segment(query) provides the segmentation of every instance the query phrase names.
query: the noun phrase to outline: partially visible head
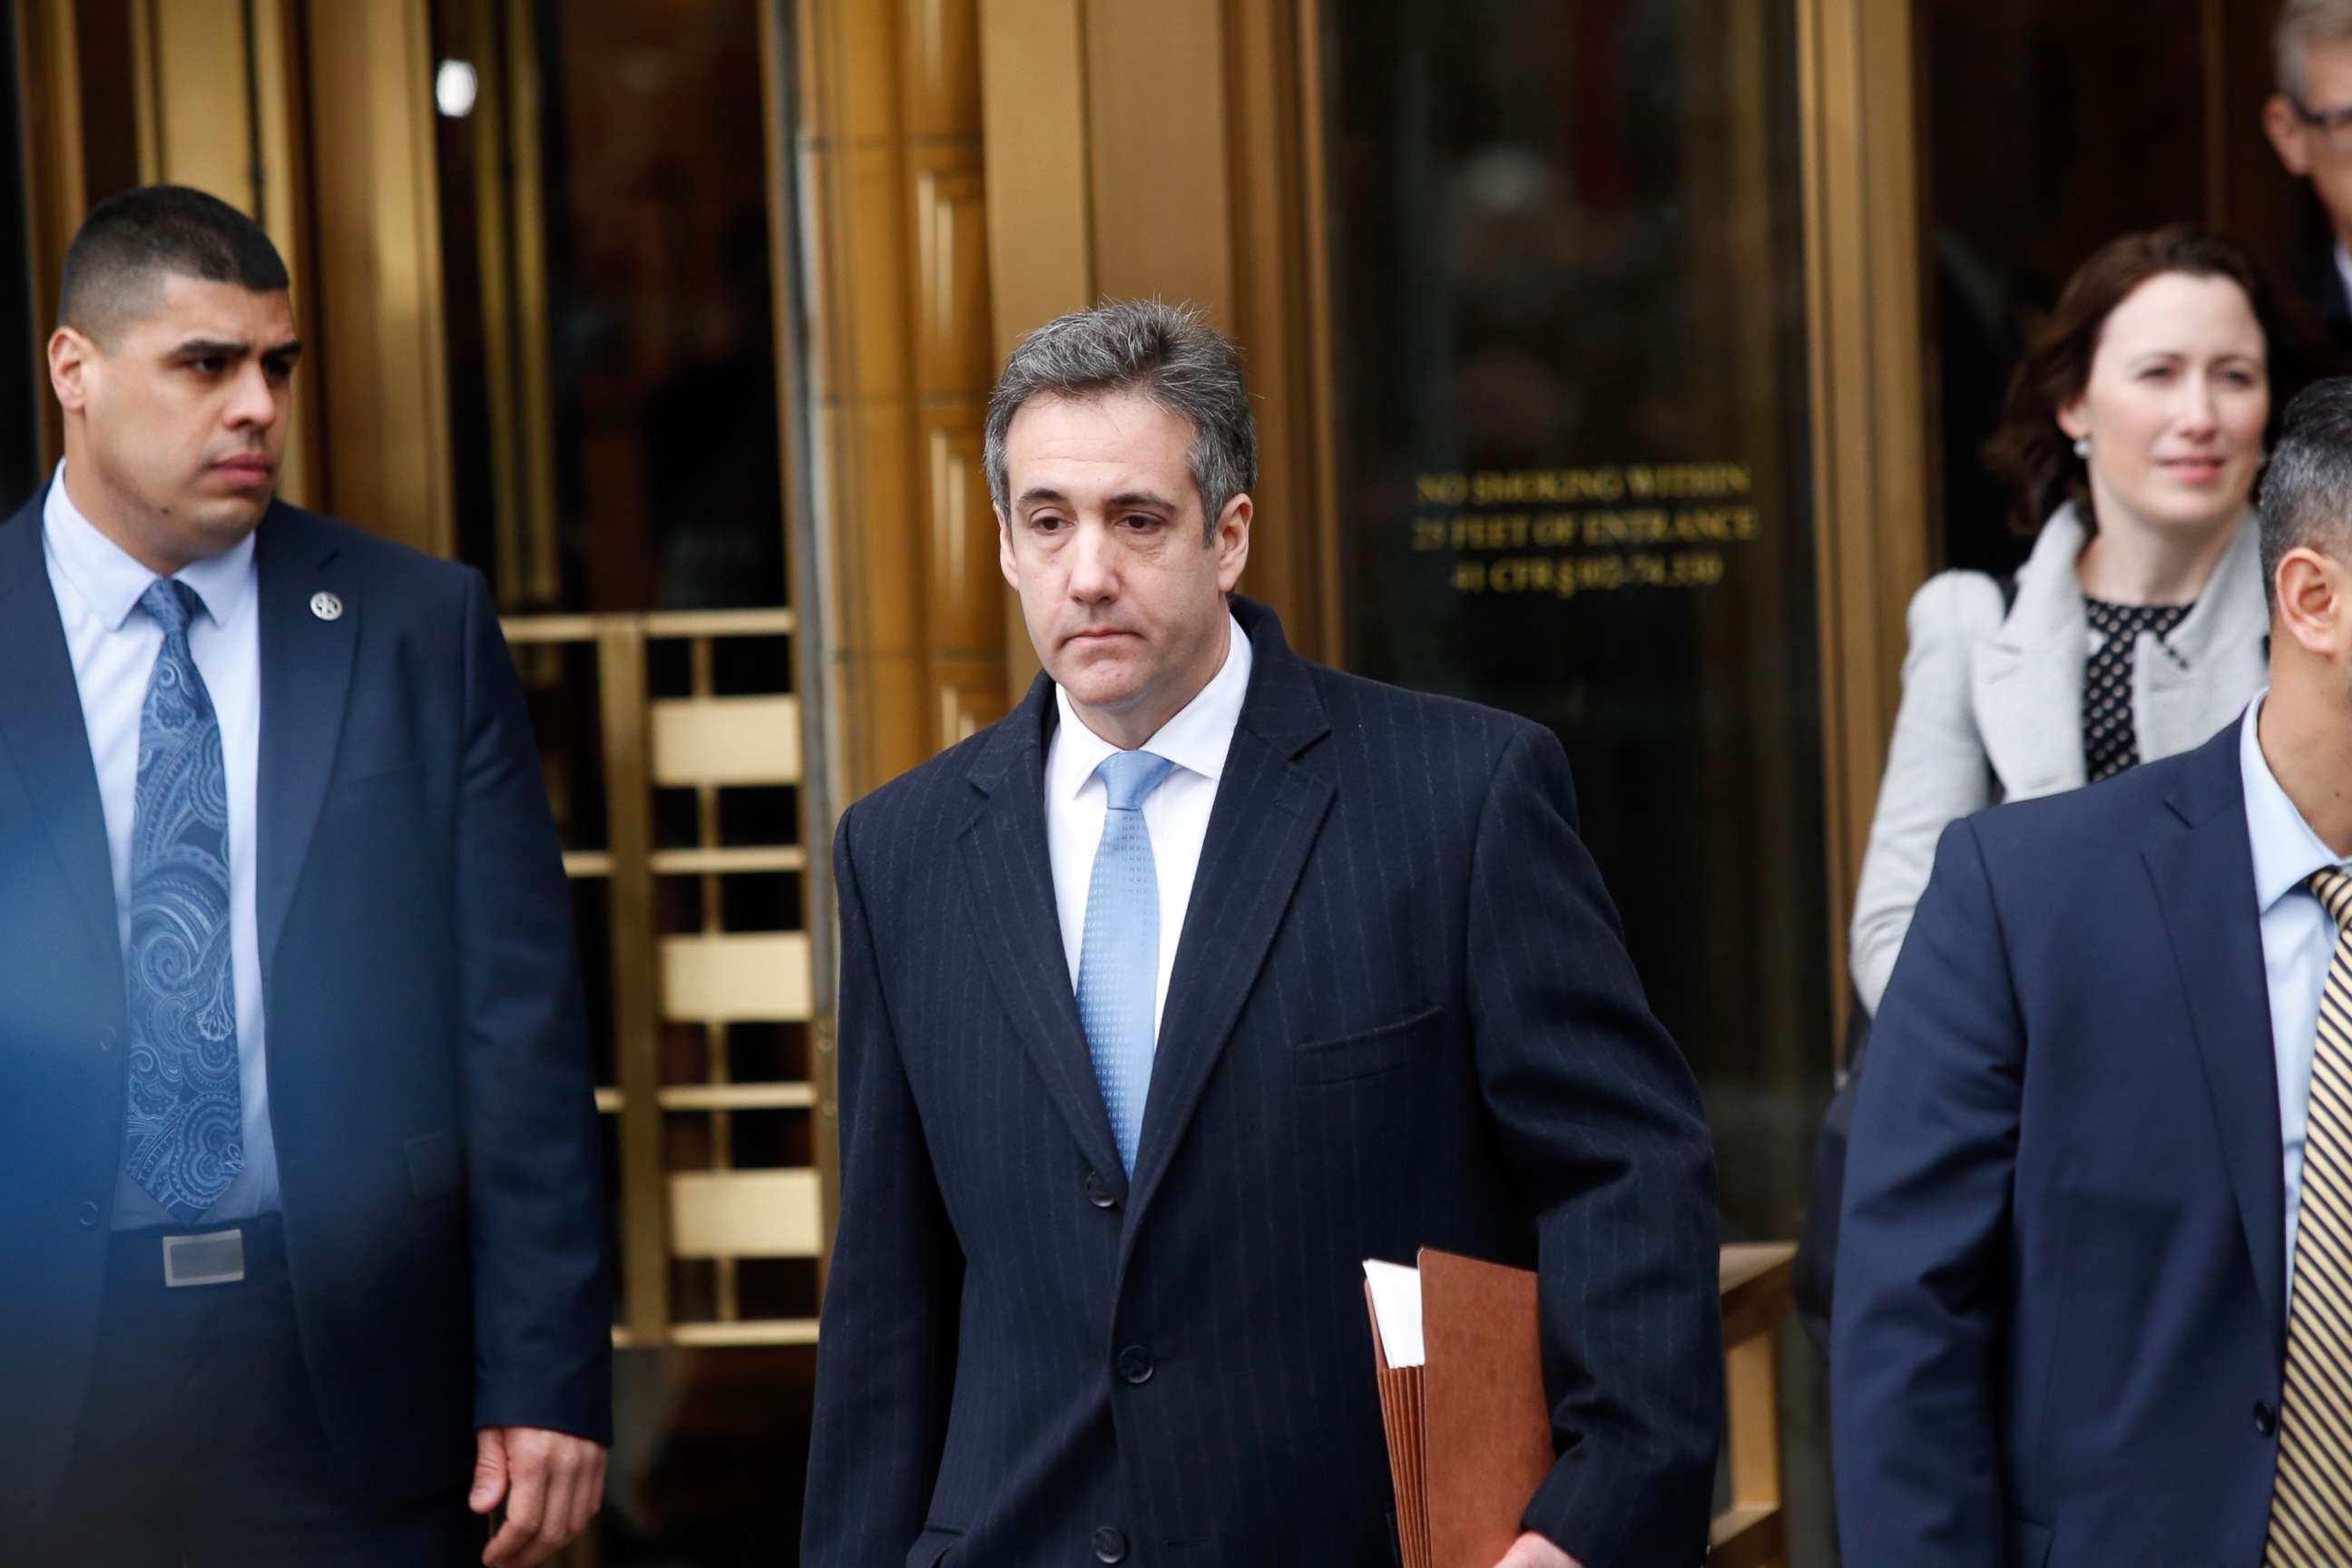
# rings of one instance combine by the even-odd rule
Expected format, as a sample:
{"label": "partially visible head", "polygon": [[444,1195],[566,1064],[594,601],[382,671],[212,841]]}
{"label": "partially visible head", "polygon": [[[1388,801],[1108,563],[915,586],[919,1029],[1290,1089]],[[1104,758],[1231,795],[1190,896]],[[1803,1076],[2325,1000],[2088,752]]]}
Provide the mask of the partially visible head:
{"label": "partially visible head", "polygon": [[2260,495],[2261,558],[2272,612],[2272,668],[2273,688],[2312,676],[2322,680],[2326,693],[2352,707],[2352,377],[2315,382],[2288,405]]}
{"label": "partially visible head", "polygon": [[1126,747],[1141,743],[1214,676],[1225,645],[1225,601],[1246,561],[1255,468],[1255,427],[1235,348],[1192,310],[1150,300],[1107,303],[1047,322],[1016,346],[992,394],[984,435],[984,462],[1000,531],[1000,566],[1020,599],[1038,658],[1098,733]]}
{"label": "partially visible head", "polygon": [[179,186],[150,186],[125,193],[93,207],[68,248],[62,280],[59,323],[47,343],[50,382],[63,409],[69,490],[97,525],[152,568],[163,573],[232,547],[251,531],[269,504],[288,430],[291,371],[299,352],[284,264],[265,232],[248,217],[212,195]]}
{"label": "partially visible head", "polygon": [[2258,471],[2271,405],[2272,358],[2283,338],[2270,293],[2254,259],[2232,240],[2185,226],[2171,226],[2112,240],[2077,268],[2011,376],[2000,426],[1986,447],[1986,460],[2014,494],[2011,527],[2031,535],[2070,500],[2092,529],[2135,528],[2201,533],[2229,528],[2242,514]]}
{"label": "partially visible head", "polygon": [[2337,234],[2352,233],[2352,0],[2285,0],[2273,30],[2275,91],[2263,107],[2264,130],[2284,166],[2294,175],[2310,180]]}

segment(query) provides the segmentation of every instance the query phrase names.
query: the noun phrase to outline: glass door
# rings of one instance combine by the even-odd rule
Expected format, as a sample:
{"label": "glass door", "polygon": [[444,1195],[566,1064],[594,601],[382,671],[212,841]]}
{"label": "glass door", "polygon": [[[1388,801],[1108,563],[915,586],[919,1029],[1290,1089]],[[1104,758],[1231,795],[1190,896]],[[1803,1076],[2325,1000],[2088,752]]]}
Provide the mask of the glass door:
{"label": "glass door", "polygon": [[1812,514],[1807,475],[1806,373],[1792,6],[1655,3],[1445,5],[1387,0],[1327,10],[1336,415],[1348,664],[1363,674],[1491,702],[1543,721],[1560,734],[1576,773],[1582,828],[1617,900],[1654,1005],[1691,1057],[1716,1119],[1732,1238],[1794,1234],[1804,1143],[1832,1068]]}
{"label": "glass door", "polygon": [[785,8],[745,0],[433,0],[430,23],[456,553],[490,579],[525,679],[571,874],[595,1036],[619,1279],[614,1452],[597,1540],[576,1555],[603,1563],[720,1564],[791,1560],[810,1406],[823,1236],[810,851],[830,826],[812,800],[803,697],[806,626],[794,604],[784,389],[793,349],[794,267],[771,247],[791,173],[774,138],[791,84]]}
{"label": "glass door", "polygon": [[[1726,1242],[1793,1238],[1802,1220],[1810,1149],[1835,1065],[1816,505],[1812,472],[1798,5],[1695,0],[1374,1],[1321,7],[1338,557],[1346,662],[1356,672],[1511,709],[1555,730],[1574,768],[1581,832],[1617,901],[1647,994],[1696,1069],[1717,1139]],[[1799,1562],[1828,1550],[1816,1381],[1810,1364],[1790,1365],[1789,1536]]]}

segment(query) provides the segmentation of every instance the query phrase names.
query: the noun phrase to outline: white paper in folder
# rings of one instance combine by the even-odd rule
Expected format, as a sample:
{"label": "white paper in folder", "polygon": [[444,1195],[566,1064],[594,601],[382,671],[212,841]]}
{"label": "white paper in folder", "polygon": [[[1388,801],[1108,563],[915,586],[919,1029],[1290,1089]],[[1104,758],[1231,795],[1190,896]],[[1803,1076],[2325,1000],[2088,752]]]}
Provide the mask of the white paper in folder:
{"label": "white paper in folder", "polygon": [[1425,1363],[1421,1279],[1418,1268],[1368,1259],[1363,1266],[1388,1365],[1392,1369],[1422,1366]]}

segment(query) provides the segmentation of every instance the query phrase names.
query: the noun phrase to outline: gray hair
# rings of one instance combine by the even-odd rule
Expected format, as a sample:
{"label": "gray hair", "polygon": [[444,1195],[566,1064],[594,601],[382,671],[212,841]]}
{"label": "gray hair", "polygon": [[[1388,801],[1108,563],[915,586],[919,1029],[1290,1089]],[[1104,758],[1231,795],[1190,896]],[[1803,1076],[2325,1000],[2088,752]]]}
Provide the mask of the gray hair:
{"label": "gray hair", "polygon": [[1135,392],[1192,426],[1191,468],[1210,533],[1230,500],[1255,484],[1256,435],[1237,349],[1193,308],[1152,300],[1100,302],[1091,310],[1063,315],[1029,332],[1013,350],[992,395],[985,425],[983,459],[992,500],[1001,515],[1011,518],[1006,448],[1010,426],[1023,405],[1040,395],[1083,401],[1118,392]]}
{"label": "gray hair", "polygon": [[2276,88],[2284,95],[2308,108],[2304,67],[2305,52],[2313,47],[2352,41],[2352,0],[2284,0],[2273,36]]}
{"label": "gray hair", "polygon": [[2258,503],[2262,565],[2266,598],[2274,596],[2276,570],[2292,549],[2305,546],[2337,561],[2352,564],[2352,377],[2336,377],[2312,383],[2290,403],[2283,417],[2280,436],[2261,486]]}

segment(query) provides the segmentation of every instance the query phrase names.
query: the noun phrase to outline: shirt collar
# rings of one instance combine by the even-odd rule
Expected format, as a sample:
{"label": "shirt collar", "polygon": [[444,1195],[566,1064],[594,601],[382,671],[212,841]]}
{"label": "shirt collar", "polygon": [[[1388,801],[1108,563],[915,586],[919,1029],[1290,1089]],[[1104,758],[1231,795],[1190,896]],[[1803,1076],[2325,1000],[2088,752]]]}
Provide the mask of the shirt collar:
{"label": "shirt collar", "polygon": [[2304,887],[2313,872],[2339,865],[2339,858],[2317,837],[2275,778],[2259,745],[2257,721],[2266,689],[2251,702],[2242,722],[2240,759],[2259,910],[2265,914],[2289,894]]}
{"label": "shirt collar", "polygon": [[[1198,694],[1140,747],[1179,767],[1212,780],[1220,779],[1246,696],[1254,657],[1247,635],[1228,613],[1229,647],[1218,672]],[[1074,799],[1091,779],[1103,760],[1119,748],[1096,734],[1076,714],[1066,691],[1056,684],[1055,693],[1060,728],[1049,763],[1048,794],[1056,798]]]}
{"label": "shirt collar", "polygon": [[[68,494],[65,481],[66,465],[60,461],[43,505],[45,538],[62,574],[109,631],[120,631],[157,576],[103,533],[80,512]],[[173,575],[195,590],[215,625],[225,627],[236,622],[253,589],[255,535],[249,532],[237,544],[217,555],[193,563]]]}

